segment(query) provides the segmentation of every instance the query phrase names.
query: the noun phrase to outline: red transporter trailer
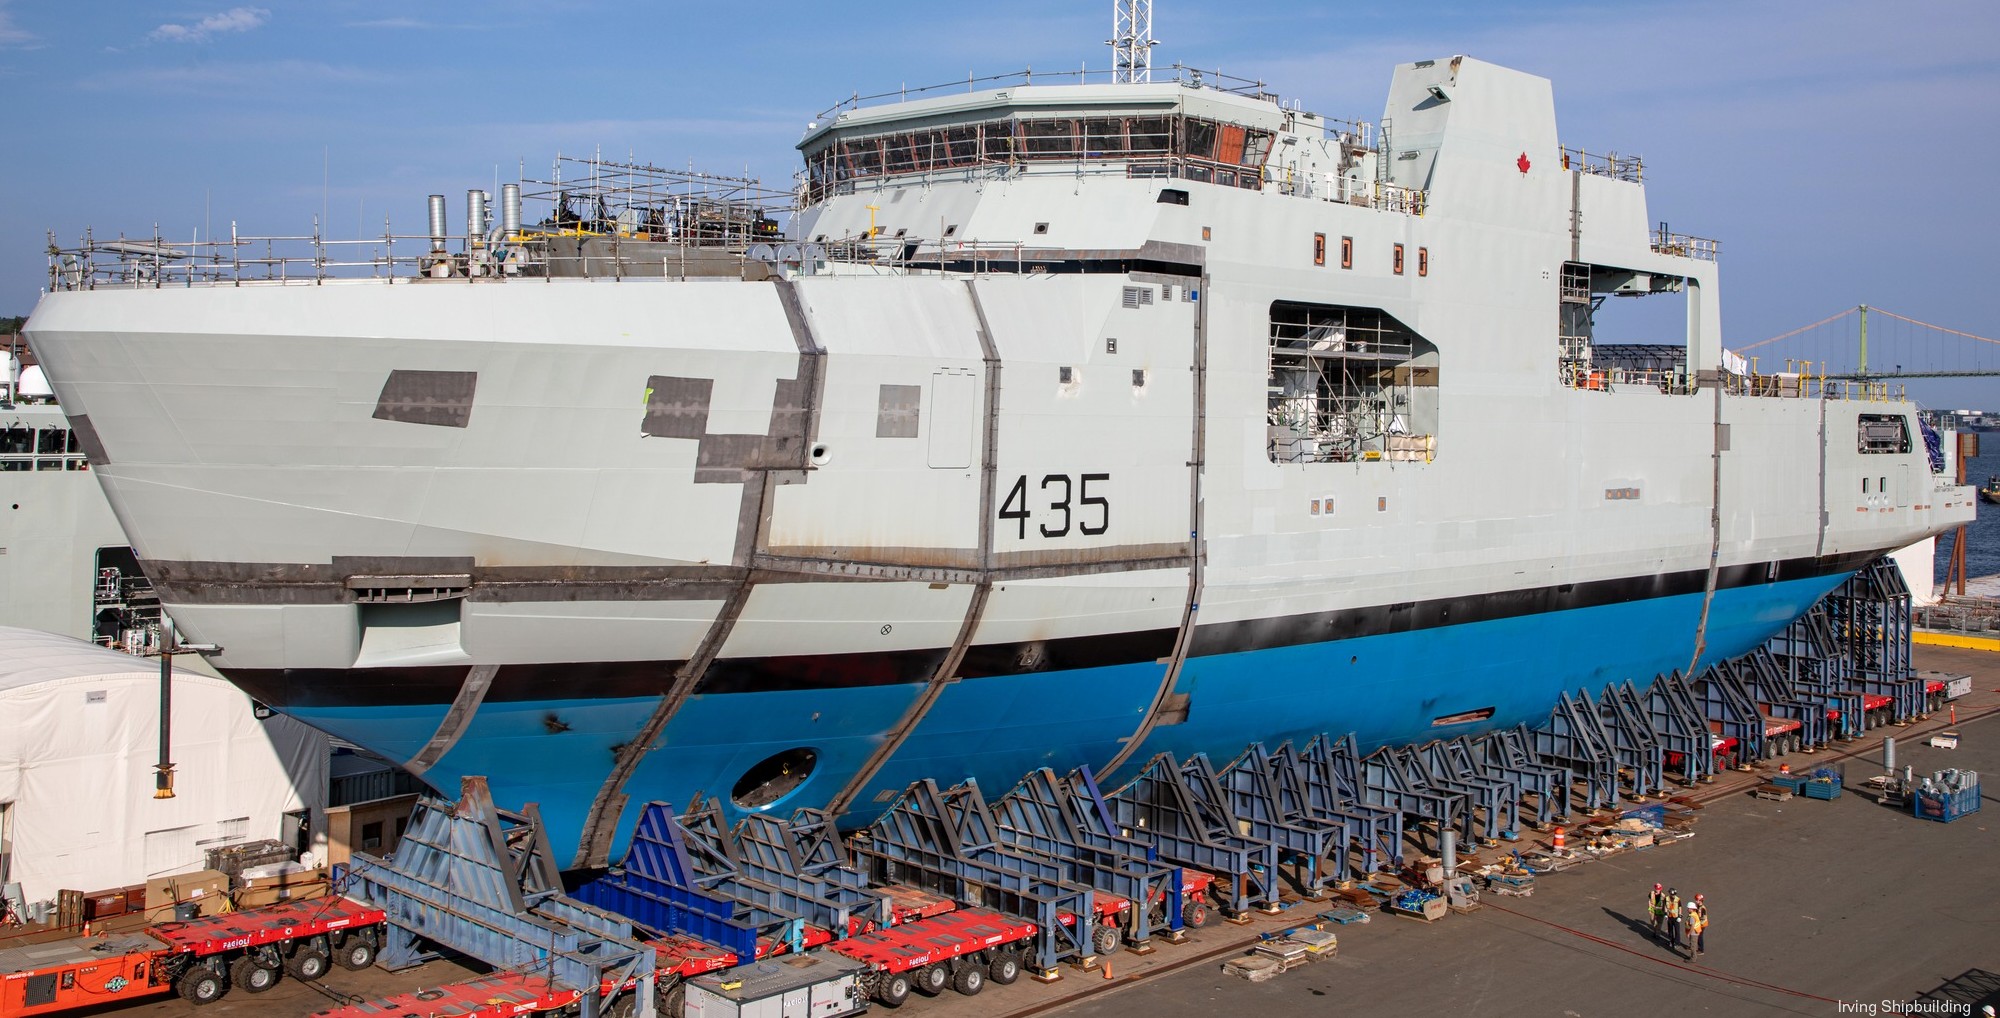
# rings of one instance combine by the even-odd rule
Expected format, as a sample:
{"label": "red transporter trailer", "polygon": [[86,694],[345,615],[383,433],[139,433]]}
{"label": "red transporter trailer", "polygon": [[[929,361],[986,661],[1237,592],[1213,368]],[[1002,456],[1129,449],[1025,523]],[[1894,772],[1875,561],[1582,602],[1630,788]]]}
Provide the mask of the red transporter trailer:
{"label": "red transporter trailer", "polygon": [[182,997],[199,1004],[217,1000],[226,994],[232,981],[247,992],[261,992],[274,986],[286,971],[304,980],[320,979],[333,963],[355,971],[372,966],[381,943],[385,912],[337,895],[312,901],[282,903],[258,909],[156,925],[147,932],[167,943],[170,954],[163,962]]}
{"label": "red transporter trailer", "polygon": [[581,999],[581,991],[557,986],[545,977],[506,972],[497,972],[452,984],[412,992],[377,1001],[315,1012],[313,1018],[454,1018],[507,1018],[511,1016],[542,1013],[571,1007]]}
{"label": "red transporter trailer", "polygon": [[968,996],[979,992],[989,978],[1000,985],[1014,982],[1022,971],[1020,946],[1038,932],[1034,923],[985,908],[971,907],[901,924],[834,943],[827,949],[868,965],[871,970],[863,983],[872,997],[887,1007],[900,1007],[912,990],[933,997],[949,986]]}
{"label": "red transporter trailer", "polygon": [[335,963],[357,971],[373,964],[381,939],[384,912],[339,896],[158,924],[139,933],[81,938],[0,950],[0,1018],[24,1018],[175,992],[197,1005],[219,1000],[234,983],[253,994],[273,987],[287,970],[300,979],[318,979]]}

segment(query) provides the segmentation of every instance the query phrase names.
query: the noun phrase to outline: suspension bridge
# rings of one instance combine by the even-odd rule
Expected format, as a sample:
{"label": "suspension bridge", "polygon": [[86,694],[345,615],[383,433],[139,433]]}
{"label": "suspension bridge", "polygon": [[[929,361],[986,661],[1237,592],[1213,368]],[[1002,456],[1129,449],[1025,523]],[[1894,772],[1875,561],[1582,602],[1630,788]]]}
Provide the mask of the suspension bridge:
{"label": "suspension bridge", "polygon": [[1772,372],[1781,360],[1786,370],[1833,379],[1861,381],[1927,378],[1962,378],[2000,376],[2000,340],[1925,322],[1869,305],[1859,305],[1788,332],[1732,349],[1736,353],[1759,360],[1764,372]]}

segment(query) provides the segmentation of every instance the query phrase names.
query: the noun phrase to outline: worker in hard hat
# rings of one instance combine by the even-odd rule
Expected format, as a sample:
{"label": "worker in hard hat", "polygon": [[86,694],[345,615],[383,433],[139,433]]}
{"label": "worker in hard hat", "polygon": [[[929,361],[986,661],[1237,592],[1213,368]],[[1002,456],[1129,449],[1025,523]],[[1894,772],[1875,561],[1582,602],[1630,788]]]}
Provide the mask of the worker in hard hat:
{"label": "worker in hard hat", "polygon": [[1709,923],[1709,919],[1704,895],[1699,892],[1687,906],[1687,927],[1689,932],[1691,952],[1689,956],[1690,960],[1702,955],[1705,950],[1705,932]]}
{"label": "worker in hard hat", "polygon": [[1651,921],[1653,935],[1656,940],[1661,937],[1665,921],[1667,896],[1662,884],[1655,883],[1649,896],[1648,903],[1648,911]]}
{"label": "worker in hard hat", "polygon": [[1681,942],[1681,936],[1684,913],[1684,906],[1676,888],[1669,888],[1667,892],[1666,909],[1667,942],[1669,947],[1678,952]]}

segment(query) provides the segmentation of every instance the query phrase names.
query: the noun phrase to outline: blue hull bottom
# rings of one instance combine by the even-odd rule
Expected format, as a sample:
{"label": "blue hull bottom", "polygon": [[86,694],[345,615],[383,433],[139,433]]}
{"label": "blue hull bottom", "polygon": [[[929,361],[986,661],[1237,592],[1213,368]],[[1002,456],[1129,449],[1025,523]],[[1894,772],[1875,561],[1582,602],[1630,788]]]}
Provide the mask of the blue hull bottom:
{"label": "blue hull bottom", "polygon": [[[1190,700],[1185,722],[1156,727],[1111,784],[1158,753],[1207,753],[1221,764],[1250,744],[1354,731],[1364,750],[1544,721],[1558,694],[1629,680],[1642,684],[1688,665],[1702,598],[1693,594],[1397,633],[1188,659],[1176,685]],[[1164,676],[1164,664],[1150,663],[967,680],[948,685],[903,746],[856,798],[843,824],[864,825],[907,784],[927,776],[947,785],[971,777],[995,797],[1035,767],[1103,766],[1136,731]],[[825,805],[847,784],[923,690],[921,683],[832,689],[696,695],[678,712],[624,788],[629,797],[616,834],[613,858],[621,854],[641,804],[653,798],[683,805],[698,791],[727,801],[736,782],[759,761],[801,746],[818,755],[810,775],[765,810]],[[658,701],[646,698],[486,703],[426,779],[449,795],[463,775],[485,775],[502,804],[538,803],[559,858],[569,856],[620,747],[632,740]],[[1847,578],[1842,574],[1717,591],[1702,666],[1752,651]],[[445,704],[290,709],[300,719],[398,761],[413,757],[437,730]],[[1485,720],[1439,726],[1435,719],[1491,708]]]}

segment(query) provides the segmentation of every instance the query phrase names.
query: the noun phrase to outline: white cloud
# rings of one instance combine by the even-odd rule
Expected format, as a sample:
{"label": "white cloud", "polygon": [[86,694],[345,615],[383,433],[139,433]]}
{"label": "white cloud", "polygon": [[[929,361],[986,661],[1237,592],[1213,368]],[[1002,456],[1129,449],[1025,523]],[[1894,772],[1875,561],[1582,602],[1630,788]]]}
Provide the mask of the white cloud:
{"label": "white cloud", "polygon": [[152,40],[167,42],[201,42],[214,34],[249,31],[266,23],[270,16],[269,10],[255,7],[237,7],[220,13],[208,15],[191,24],[162,24],[149,35]]}
{"label": "white cloud", "polygon": [[7,0],[0,0],[0,48],[8,48],[26,46],[36,42],[37,38],[34,34],[20,28],[14,23],[13,16],[7,9]]}

